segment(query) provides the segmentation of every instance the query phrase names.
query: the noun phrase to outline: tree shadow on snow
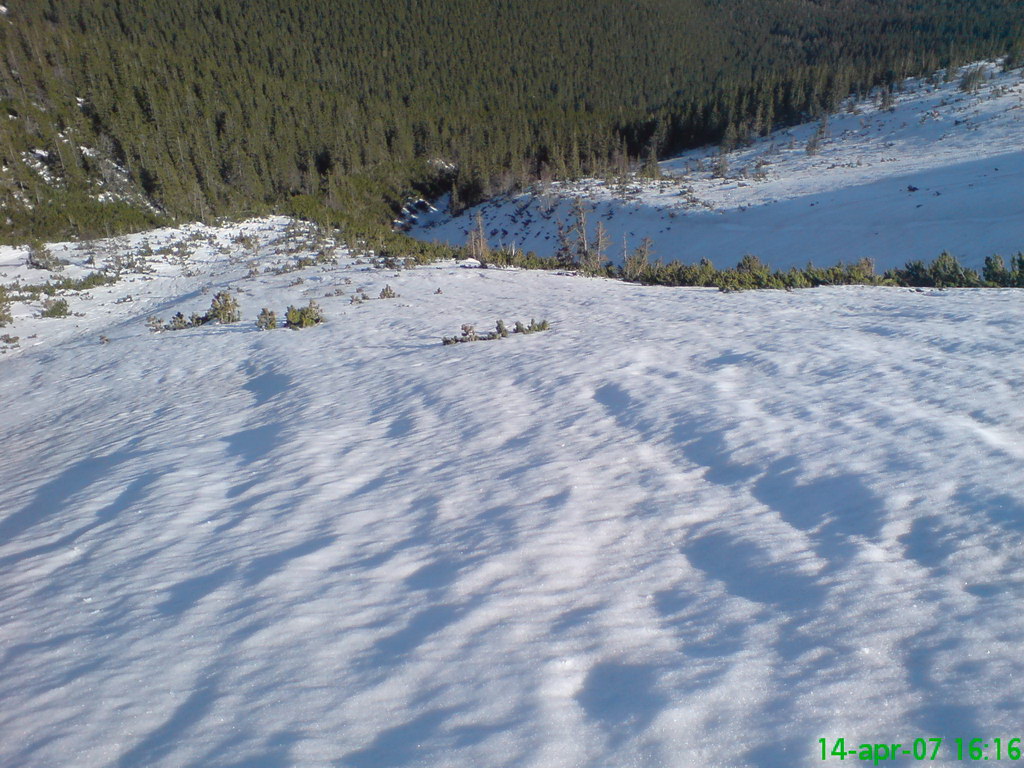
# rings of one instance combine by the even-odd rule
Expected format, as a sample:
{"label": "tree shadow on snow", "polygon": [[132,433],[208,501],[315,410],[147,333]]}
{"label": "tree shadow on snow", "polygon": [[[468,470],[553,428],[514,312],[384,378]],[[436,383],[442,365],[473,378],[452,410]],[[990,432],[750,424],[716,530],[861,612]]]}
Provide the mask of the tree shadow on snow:
{"label": "tree shadow on snow", "polygon": [[608,661],[597,664],[591,668],[576,699],[588,718],[598,724],[606,734],[612,746],[628,741],[644,731],[668,703],[668,697],[657,688],[657,671],[653,665],[625,663],[614,661]]}

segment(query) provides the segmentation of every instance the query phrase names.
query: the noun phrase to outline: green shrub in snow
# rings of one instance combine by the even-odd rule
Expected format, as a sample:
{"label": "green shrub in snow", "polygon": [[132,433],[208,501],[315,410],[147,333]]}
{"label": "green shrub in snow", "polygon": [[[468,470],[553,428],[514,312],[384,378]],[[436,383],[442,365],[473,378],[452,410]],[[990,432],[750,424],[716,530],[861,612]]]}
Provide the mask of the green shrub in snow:
{"label": "green shrub in snow", "polygon": [[323,322],[323,316],[319,305],[311,299],[309,303],[306,307],[299,308],[294,306],[289,306],[286,311],[286,318],[285,327],[297,330],[314,326]]}
{"label": "green shrub in snow", "polygon": [[258,329],[263,330],[270,330],[278,328],[276,312],[263,307],[258,317],[256,323]]}
{"label": "green shrub in snow", "polygon": [[235,298],[228,292],[220,292],[216,294],[206,315],[206,322],[211,322],[215,321],[224,324],[229,324],[237,322],[241,319],[239,304]]}
{"label": "green shrub in snow", "polygon": [[[443,337],[441,342],[445,345],[450,345],[467,342],[495,340],[508,337],[510,333],[504,321],[499,319],[496,324],[495,331],[487,333],[477,333],[473,324],[464,324],[461,328],[461,336]],[[535,319],[531,319],[530,324],[526,325],[520,321],[515,322],[512,333],[527,334],[546,330],[550,328],[548,321],[544,320],[538,323]]]}
{"label": "green shrub in snow", "polygon": [[187,319],[182,312],[177,312],[166,325],[160,318],[153,316],[147,318],[147,325],[152,332],[182,330],[188,328],[197,327],[214,322],[225,324],[238,322],[241,318],[238,301],[227,291],[215,294],[208,311],[204,314],[194,312]]}
{"label": "green shrub in snow", "polygon": [[6,289],[2,286],[0,286],[0,327],[3,327],[13,322],[12,315],[10,309],[10,303]]}
{"label": "green shrub in snow", "polygon": [[29,253],[27,259],[28,266],[35,269],[40,269],[50,271],[60,271],[67,262],[63,261],[50,252],[41,242],[34,242],[29,247]]}
{"label": "green shrub in snow", "polygon": [[42,307],[41,317],[50,318],[60,318],[70,316],[70,309],[66,299],[47,299],[43,301]]}

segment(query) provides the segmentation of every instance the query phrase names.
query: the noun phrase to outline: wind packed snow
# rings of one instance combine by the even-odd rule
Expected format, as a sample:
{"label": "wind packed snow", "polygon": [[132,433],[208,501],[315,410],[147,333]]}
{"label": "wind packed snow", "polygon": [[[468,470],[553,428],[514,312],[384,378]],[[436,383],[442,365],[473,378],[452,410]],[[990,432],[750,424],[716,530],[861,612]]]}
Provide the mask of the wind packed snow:
{"label": "wind packed snow", "polygon": [[[586,200],[590,235],[602,221],[612,241],[609,255],[620,263],[623,240],[631,250],[647,235],[652,239],[655,257],[694,264],[707,257],[719,268],[732,267],[748,252],[776,269],[873,259],[879,270],[902,266],[914,258],[929,262],[945,250],[953,253],[966,266],[980,268],[985,257],[997,253],[1007,258],[1022,250],[1024,167],[1024,69],[1003,72],[996,64],[980,65],[987,78],[976,92],[961,91],[959,81],[973,66],[957,72],[951,82],[908,80],[889,108],[878,95],[818,122],[779,131],[725,155],[724,175],[715,173],[717,148],[696,150],[659,164],[665,179],[558,183],[528,193],[495,199],[453,218],[447,214],[447,198],[435,210],[407,219],[410,234],[423,239],[462,245],[480,213],[492,245],[510,245],[550,256],[556,250],[558,223],[571,221],[574,198]],[[817,154],[807,154],[808,141],[822,128]]]}
{"label": "wind packed snow", "polygon": [[[16,303],[0,370],[3,477],[0,501],[0,765],[30,767],[282,766],[413,767],[797,766],[821,763],[818,738],[905,743],[933,736],[947,740],[936,766],[953,765],[951,739],[1020,735],[1024,680],[1024,546],[1022,291],[921,291],[859,287],[737,294],[647,287],[557,274],[468,268],[452,263],[395,272],[347,257],[290,272],[279,268],[332,248],[282,218],[229,227],[165,230],[105,244],[52,246],[71,276],[117,259],[121,282],[68,296],[72,317],[45,320],[34,303]],[[243,322],[152,334],[144,319],[206,310],[214,292],[227,289],[240,300]],[[326,324],[299,332],[254,328],[259,308],[304,304],[312,297],[325,309]],[[551,331],[442,347],[464,322],[487,331],[498,320],[548,319]],[[23,249],[0,249],[3,281],[40,282]],[[400,297],[372,299],[388,284]]]}

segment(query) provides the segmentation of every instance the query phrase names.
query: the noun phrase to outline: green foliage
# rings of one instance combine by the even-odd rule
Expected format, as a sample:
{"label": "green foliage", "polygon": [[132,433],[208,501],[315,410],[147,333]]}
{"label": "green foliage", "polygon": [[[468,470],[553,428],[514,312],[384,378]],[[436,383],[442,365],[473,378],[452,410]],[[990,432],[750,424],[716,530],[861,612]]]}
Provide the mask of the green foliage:
{"label": "green foliage", "polygon": [[930,268],[930,274],[933,284],[937,287],[978,287],[982,282],[974,270],[966,269],[961,265],[955,257],[947,252],[943,252],[935,259]]}
{"label": "green foliage", "polygon": [[0,327],[4,327],[12,323],[13,319],[10,307],[10,302],[7,291],[3,286],[0,286]]}
{"label": "green foliage", "polygon": [[276,313],[268,308],[263,308],[257,318],[256,324],[258,329],[263,330],[269,330],[276,329],[278,326]]}
{"label": "green foliage", "polygon": [[919,260],[909,261],[903,269],[893,270],[889,275],[897,284],[912,287],[934,287],[938,288],[959,287],[978,287],[985,284],[975,270],[964,268],[953,255],[943,251],[929,266]]}
{"label": "green foliage", "polygon": [[1,238],[112,235],[174,220],[285,211],[362,238],[391,223],[407,198],[454,191],[453,209],[523,186],[534,179],[599,174],[644,158],[647,174],[657,174],[656,158],[687,147],[727,139],[733,143],[834,108],[845,95],[895,83],[905,76],[1019,50],[1024,28],[1017,0],[893,0],[883,3],[736,0],[725,10],[719,0],[648,0],[623,13],[621,0],[574,3],[567,0],[444,0],[380,5],[361,0],[256,0],[240,3],[74,0],[26,0],[12,4],[0,27],[4,64],[0,69],[0,142],[8,169],[0,183]]}
{"label": "green foliage", "polygon": [[556,270],[562,268],[562,263],[556,258],[538,256],[534,251],[525,252],[513,246],[507,246],[499,249],[492,250],[486,258],[486,260],[481,262],[483,266],[501,268],[513,267],[521,269]]}
{"label": "green foliage", "polygon": [[241,318],[239,305],[236,299],[227,291],[216,293],[208,311],[203,314],[194,312],[187,318],[180,310],[165,324],[160,318],[153,316],[147,318],[147,325],[152,332],[182,330],[201,326],[214,322],[222,324],[228,324],[239,322]]}
{"label": "green foliage", "polygon": [[42,284],[16,284],[16,288],[20,298],[35,300],[43,295],[54,296],[58,291],[62,292],[66,291],[77,292],[83,291],[117,282],[117,277],[103,272],[93,272],[81,278],[63,278],[55,280],[51,279]]}
{"label": "green foliage", "polygon": [[30,244],[27,259],[27,264],[30,268],[51,271],[60,271],[67,263],[51,253],[42,242],[37,241]]}
{"label": "green foliage", "polygon": [[57,299],[49,298],[43,301],[42,306],[41,317],[48,318],[62,318],[70,315],[70,309],[68,303],[65,299]]}
{"label": "green foliage", "polygon": [[1012,257],[1010,267],[1006,266],[1002,256],[994,255],[986,258],[983,273],[984,282],[988,285],[995,287],[1024,287],[1024,251]]}
{"label": "green foliage", "polygon": [[759,289],[791,289],[836,285],[876,285],[947,288],[952,287],[978,287],[989,285],[1024,287],[1024,252],[1014,257],[1011,270],[1006,268],[1001,257],[988,257],[983,278],[974,270],[963,267],[953,255],[943,252],[930,265],[918,260],[909,261],[902,269],[891,270],[882,275],[877,275],[872,260],[865,258],[853,264],[843,264],[822,268],[809,264],[803,269],[793,268],[785,272],[773,271],[754,255],[745,255],[734,269],[718,270],[706,259],[698,265],[686,265],[676,261],[653,264],[642,257],[643,251],[641,247],[627,257],[625,264],[616,270],[616,276],[626,281],[652,285],[716,287],[725,292]]}
{"label": "green foliage", "polygon": [[644,237],[637,248],[628,253],[624,254],[622,273],[623,279],[633,282],[658,282],[652,278],[652,266],[650,262],[650,257],[653,250],[652,240],[648,237]]}
{"label": "green foliage", "polygon": [[297,330],[314,326],[323,322],[323,316],[319,306],[315,301],[310,300],[308,306],[299,308],[294,306],[289,306],[286,311],[286,320],[285,327]]}
{"label": "green foliage", "polygon": [[43,292],[51,294],[57,290],[66,291],[83,291],[117,282],[116,276],[107,274],[102,272],[93,272],[81,278],[76,279],[72,278],[65,278],[55,281],[50,281],[42,288]]}
{"label": "green foliage", "polygon": [[[172,218],[144,208],[140,203],[133,204],[123,201],[101,201],[95,198],[101,191],[91,188],[72,190],[39,186],[39,180],[30,179],[22,183],[34,188],[34,199],[30,205],[12,195],[5,195],[3,184],[0,180],[0,208],[4,208],[8,223],[5,227],[0,219],[0,243],[18,244],[27,237],[87,239],[125,234],[171,223]],[[0,139],[13,127],[0,125]],[[0,84],[4,78],[0,71]]]}
{"label": "green foliage", "polygon": [[219,292],[213,298],[210,308],[206,314],[204,322],[211,322],[215,321],[222,324],[229,324],[237,322],[241,320],[240,309],[237,301],[229,292]]}
{"label": "green foliage", "polygon": [[983,277],[986,282],[992,285],[999,286],[1005,286],[1010,284],[1010,273],[1007,269],[1003,257],[998,254],[986,257],[983,270]]}
{"label": "green foliage", "polygon": [[165,327],[165,330],[182,330],[189,327],[194,327],[195,323],[193,318],[193,320],[186,319],[182,312],[177,312],[171,319]]}
{"label": "green foliage", "polygon": [[547,320],[543,320],[539,322],[532,318],[529,325],[525,326],[519,321],[516,322],[513,330],[514,333],[527,334],[549,330],[550,326]]}
{"label": "green foliage", "polygon": [[[450,345],[469,342],[496,340],[509,337],[509,331],[503,320],[499,319],[496,323],[495,331],[487,333],[477,333],[473,324],[464,324],[461,328],[461,336],[442,337],[442,345]],[[520,321],[515,322],[512,333],[527,334],[548,330],[550,326],[547,320],[539,322],[531,318],[530,324],[526,325]]]}
{"label": "green foliage", "polygon": [[381,299],[393,299],[399,296],[390,285],[386,285],[380,292],[378,298]]}

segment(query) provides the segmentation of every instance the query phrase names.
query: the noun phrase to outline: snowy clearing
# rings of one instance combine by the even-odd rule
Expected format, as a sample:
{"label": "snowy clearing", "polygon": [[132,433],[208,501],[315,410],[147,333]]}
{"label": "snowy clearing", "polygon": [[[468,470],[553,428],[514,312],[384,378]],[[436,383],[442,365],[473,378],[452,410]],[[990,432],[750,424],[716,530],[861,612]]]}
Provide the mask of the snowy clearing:
{"label": "snowy clearing", "polygon": [[[1024,693],[1024,545],[1021,290],[921,291],[861,287],[733,294],[445,264],[397,272],[341,259],[286,273],[278,268],[321,247],[282,219],[236,226],[150,233],[99,250],[98,261],[147,242],[152,255],[121,283],[66,297],[76,317],[38,319],[33,305],[16,304],[10,333],[21,340],[0,358],[2,484],[0,498],[0,765],[14,767],[296,766],[395,767],[791,766],[821,764],[819,738],[845,737],[850,744],[944,738],[937,767],[955,764],[952,738],[1019,737]],[[202,311],[225,288],[242,303],[243,323],[151,334],[145,317]],[[324,307],[326,324],[299,332],[255,330],[257,312],[312,300]],[[550,332],[442,347],[464,322],[487,331],[498,320],[549,319]],[[0,249],[2,280],[29,279],[24,250]],[[89,249],[54,248],[78,275]],[[373,298],[387,284],[399,298],[350,303],[359,288]]]}
{"label": "snowy clearing", "polygon": [[694,264],[707,257],[719,268],[733,267],[744,254],[753,254],[775,269],[873,259],[879,271],[900,266],[913,259],[932,260],[944,250],[955,254],[965,266],[980,268],[985,257],[996,253],[1008,257],[1024,249],[1024,150],[1024,69],[1001,72],[995,64],[983,66],[990,78],[975,92],[960,91],[958,81],[930,84],[922,80],[908,80],[890,110],[873,101],[850,104],[848,110],[830,117],[816,154],[807,154],[806,145],[822,125],[818,122],[776,132],[726,155],[724,177],[715,177],[716,148],[697,150],[660,164],[665,178],[656,182],[633,178],[623,185],[595,180],[551,185],[547,191],[495,199],[453,219],[446,213],[447,201],[438,202],[439,209],[408,220],[412,236],[463,245],[478,213],[482,214],[492,245],[506,244],[550,256],[557,246],[557,223],[570,221],[573,198],[587,199],[590,232],[602,221],[611,239],[611,257],[618,260],[624,238],[632,250],[645,235],[653,239],[655,257]]}

